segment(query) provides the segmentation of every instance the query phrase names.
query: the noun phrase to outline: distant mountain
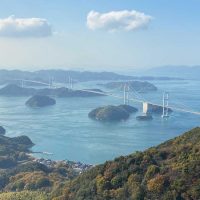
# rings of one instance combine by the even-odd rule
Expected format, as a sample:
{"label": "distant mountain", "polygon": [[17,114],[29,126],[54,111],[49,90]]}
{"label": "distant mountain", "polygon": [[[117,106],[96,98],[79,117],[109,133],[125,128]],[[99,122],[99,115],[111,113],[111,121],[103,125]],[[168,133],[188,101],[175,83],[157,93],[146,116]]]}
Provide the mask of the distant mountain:
{"label": "distant mountain", "polygon": [[132,76],[120,75],[116,73],[110,72],[98,72],[80,71],[60,70],[43,70],[32,72],[16,70],[0,70],[0,83],[4,83],[6,82],[15,83],[19,80],[17,79],[22,79],[40,81],[44,82],[49,83],[49,79],[54,79],[54,81],[62,82],[64,83],[68,82],[69,78],[70,77],[74,79],[74,81],[85,81],[106,80],[129,80],[135,78]]}
{"label": "distant mountain", "polygon": [[[39,82],[43,82],[48,83],[53,80],[54,81],[62,83],[68,83],[69,79],[69,77],[73,78],[74,81],[84,82],[85,81],[94,81],[109,80],[113,81],[124,80],[164,80],[174,79],[173,78],[167,77],[162,77],[142,76],[136,76],[122,75],[112,72],[100,72],[82,71],[62,70],[43,70],[31,72],[27,71],[13,70],[0,70],[0,84],[5,84],[9,83],[18,84],[20,83],[19,79],[31,80]],[[26,82],[26,84],[31,84],[27,82]],[[37,83],[31,83],[32,84],[31,85],[35,84]]]}
{"label": "distant mountain", "polygon": [[153,68],[149,70],[148,70],[144,72],[150,76],[167,76],[180,78],[191,79],[200,79],[200,66],[191,66],[193,67],[185,66],[162,66],[164,67],[159,67]]}

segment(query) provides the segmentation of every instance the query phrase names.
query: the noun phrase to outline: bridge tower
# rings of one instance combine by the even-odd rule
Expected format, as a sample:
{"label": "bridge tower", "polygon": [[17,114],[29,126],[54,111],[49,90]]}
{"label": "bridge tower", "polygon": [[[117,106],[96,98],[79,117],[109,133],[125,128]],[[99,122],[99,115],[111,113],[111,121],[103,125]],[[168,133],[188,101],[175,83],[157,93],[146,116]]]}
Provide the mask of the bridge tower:
{"label": "bridge tower", "polygon": [[73,89],[73,80],[69,75],[69,84],[68,82],[69,86],[69,89]]}
{"label": "bridge tower", "polygon": [[53,88],[53,77],[49,77],[49,88]]}
{"label": "bridge tower", "polygon": [[24,88],[24,80],[21,80],[21,87]]}
{"label": "bridge tower", "polygon": [[49,77],[49,88],[51,88],[51,77]]}
{"label": "bridge tower", "polygon": [[126,83],[124,86],[124,104],[127,105],[129,104],[129,87]]}
{"label": "bridge tower", "polygon": [[73,82],[74,84],[72,77],[71,79],[71,89],[73,89]]}
{"label": "bridge tower", "polygon": [[70,75],[68,78],[67,86],[70,90],[71,80]]}
{"label": "bridge tower", "polygon": [[51,80],[51,88],[55,87],[54,86],[54,77],[52,77]]}
{"label": "bridge tower", "polygon": [[168,118],[169,116],[169,93],[168,92],[164,92],[163,95],[163,111],[162,118]]}
{"label": "bridge tower", "polygon": [[51,88],[51,83],[52,85],[51,81],[51,77],[49,77],[49,88]]}

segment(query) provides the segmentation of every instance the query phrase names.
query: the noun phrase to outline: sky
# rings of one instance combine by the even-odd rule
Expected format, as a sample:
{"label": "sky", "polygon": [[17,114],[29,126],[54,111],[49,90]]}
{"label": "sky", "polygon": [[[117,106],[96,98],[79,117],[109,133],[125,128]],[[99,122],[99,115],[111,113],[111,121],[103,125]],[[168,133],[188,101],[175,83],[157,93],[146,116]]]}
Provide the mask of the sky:
{"label": "sky", "polygon": [[198,0],[109,0],[22,0],[0,0],[0,68],[9,69],[28,69],[32,70],[44,68],[69,69],[108,70],[132,70],[145,69],[165,65],[200,65],[200,1]]}

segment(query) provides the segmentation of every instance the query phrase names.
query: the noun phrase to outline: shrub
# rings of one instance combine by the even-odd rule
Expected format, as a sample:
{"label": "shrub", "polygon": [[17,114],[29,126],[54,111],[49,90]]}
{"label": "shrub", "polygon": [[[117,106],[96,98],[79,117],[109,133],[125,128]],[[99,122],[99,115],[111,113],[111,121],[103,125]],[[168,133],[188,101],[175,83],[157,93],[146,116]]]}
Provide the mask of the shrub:
{"label": "shrub", "polygon": [[160,193],[162,192],[165,186],[165,177],[162,175],[158,175],[154,178],[150,179],[147,183],[148,190],[151,192]]}
{"label": "shrub", "polygon": [[154,165],[150,165],[148,168],[146,173],[145,176],[146,179],[152,178],[158,173],[159,173],[160,170],[158,166]]}
{"label": "shrub", "polygon": [[42,177],[44,178],[40,178],[36,183],[36,188],[47,187],[51,186],[51,184],[48,178]]}

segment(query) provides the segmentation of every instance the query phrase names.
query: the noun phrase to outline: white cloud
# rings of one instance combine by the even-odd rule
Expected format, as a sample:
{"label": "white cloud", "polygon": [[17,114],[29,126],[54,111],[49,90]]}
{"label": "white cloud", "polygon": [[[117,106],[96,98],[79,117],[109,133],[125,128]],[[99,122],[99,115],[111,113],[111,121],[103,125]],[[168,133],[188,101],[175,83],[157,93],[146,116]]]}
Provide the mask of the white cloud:
{"label": "white cloud", "polygon": [[36,18],[15,18],[15,16],[10,16],[10,17],[2,19],[0,19],[0,37],[46,37],[52,35],[52,30],[51,26],[47,21],[46,19]]}
{"label": "white cloud", "polygon": [[116,31],[121,30],[128,31],[132,31],[143,28],[147,27],[150,22],[150,21],[154,18],[150,16],[140,12],[134,10],[130,11],[126,10],[121,10],[123,11],[114,11],[106,13],[101,13],[94,11],[90,11],[87,16],[87,25],[89,29],[94,30],[101,29],[109,31]]}

